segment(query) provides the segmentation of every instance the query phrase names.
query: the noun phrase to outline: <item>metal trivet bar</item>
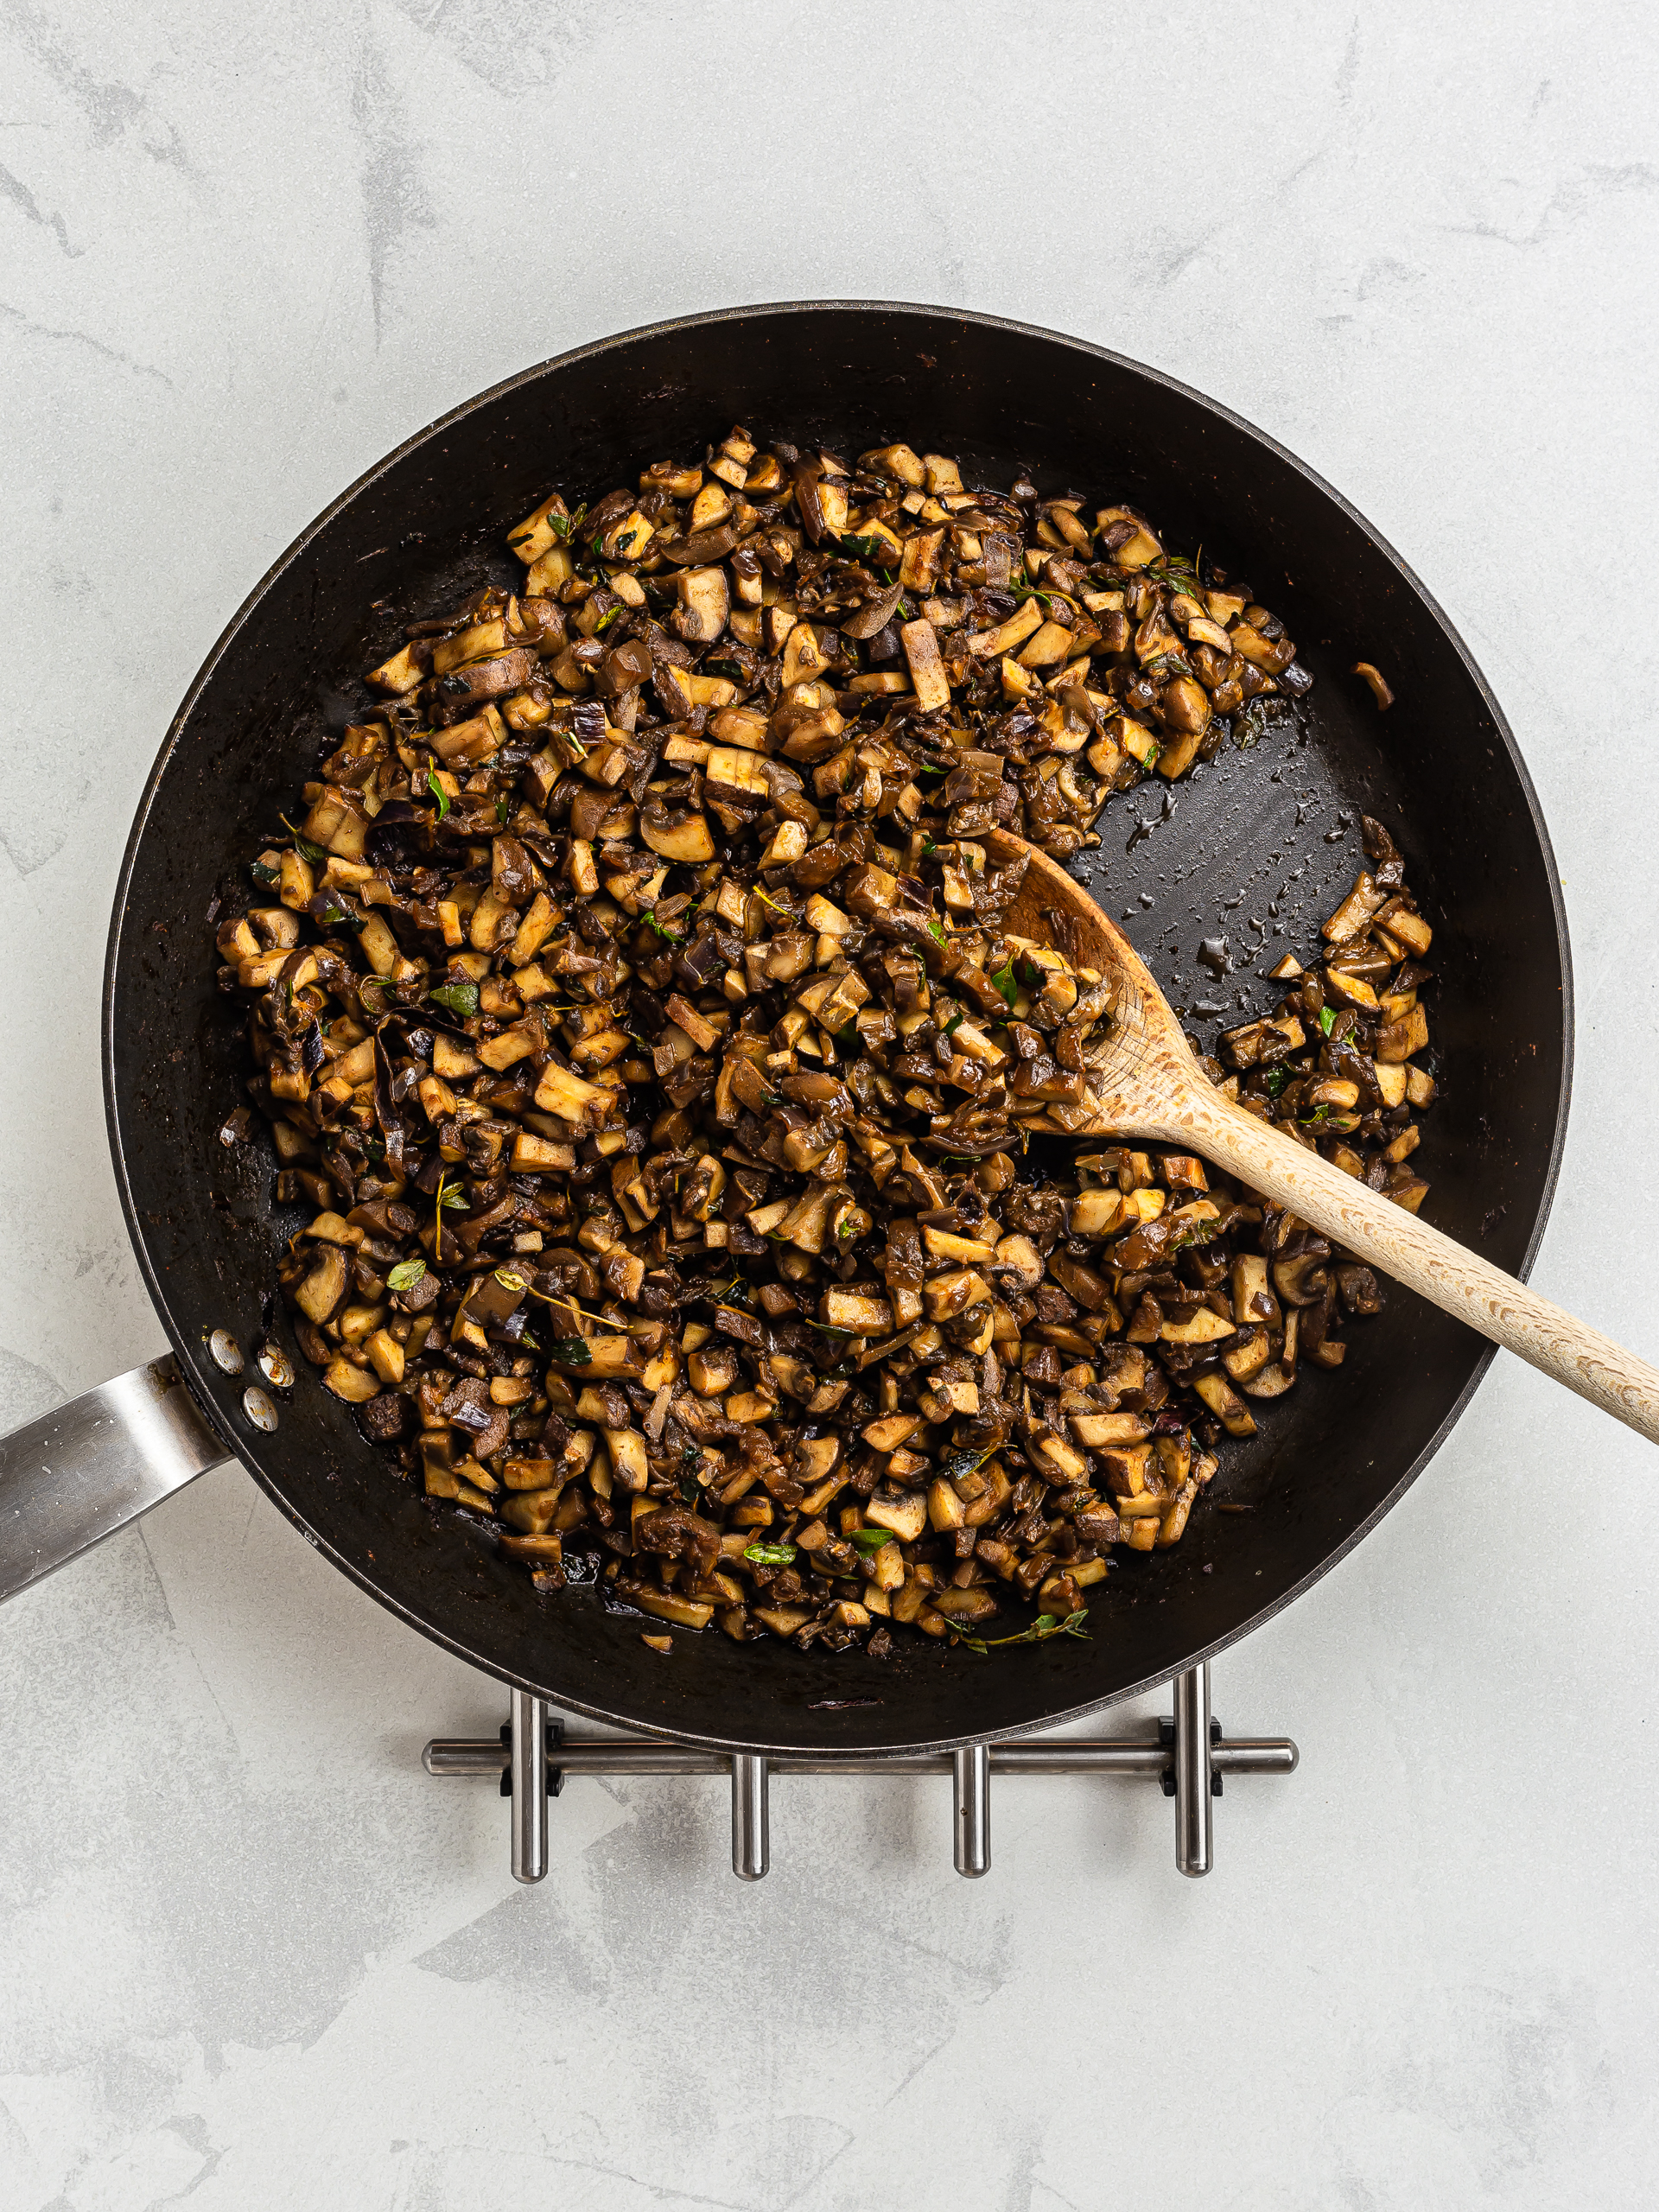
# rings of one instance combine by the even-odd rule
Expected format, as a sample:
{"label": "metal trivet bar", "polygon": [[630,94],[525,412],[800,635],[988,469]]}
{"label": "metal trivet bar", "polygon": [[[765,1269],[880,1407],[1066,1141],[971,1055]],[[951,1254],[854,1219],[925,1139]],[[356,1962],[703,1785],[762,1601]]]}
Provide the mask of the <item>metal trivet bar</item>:
{"label": "metal trivet bar", "polygon": [[539,1882],[548,1872],[548,1802],[574,1775],[729,1775],[732,1789],[734,1872],[746,1882],[761,1879],[769,1868],[768,1788],[772,1775],[858,1776],[949,1775],[952,1777],[954,1863],[959,1874],[975,1878],[990,1869],[990,1773],[1138,1776],[1157,1779],[1175,1804],[1177,1867],[1185,1876],[1203,1877],[1213,1864],[1212,1798],[1222,1795],[1224,1776],[1252,1773],[1288,1775],[1298,1765],[1298,1747],[1288,1738],[1226,1738],[1210,1711],[1210,1668],[1205,1662],[1173,1678],[1173,1718],[1160,1723],[1155,1735],[1119,1738],[1026,1738],[969,1745],[953,1752],[843,1758],[719,1753],[645,1736],[568,1737],[543,1700],[517,1689],[511,1692],[511,1717],[496,1738],[432,1739],[423,1748],[423,1764],[434,1776],[487,1777],[512,1802],[512,1873],[520,1883]]}

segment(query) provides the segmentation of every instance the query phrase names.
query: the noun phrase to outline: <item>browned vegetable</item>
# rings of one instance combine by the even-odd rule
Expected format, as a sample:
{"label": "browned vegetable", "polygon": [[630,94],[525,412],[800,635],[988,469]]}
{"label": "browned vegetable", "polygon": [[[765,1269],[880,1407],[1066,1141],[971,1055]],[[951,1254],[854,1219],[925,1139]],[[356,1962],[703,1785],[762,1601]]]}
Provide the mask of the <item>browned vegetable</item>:
{"label": "browned vegetable", "polygon": [[1379,710],[1385,710],[1394,703],[1394,693],[1384,677],[1373,663],[1361,661],[1355,664],[1351,672],[1362,677],[1371,690]]}
{"label": "browned vegetable", "polygon": [[[1370,1272],[1189,1155],[1079,1141],[1111,1013],[1103,978],[1004,926],[1023,871],[988,858],[988,833],[1009,826],[1062,858],[1084,846],[1110,791],[1210,757],[1243,707],[1307,689],[1281,625],[1243,589],[1173,560],[1133,511],[965,486],[950,458],[894,445],[849,462],[734,431],[701,467],[664,461],[574,515],[556,494],[512,533],[526,590],[485,589],[382,658],[367,705],[304,787],[300,829],[260,855],[248,912],[219,923],[225,987],[245,995],[256,1098],[276,1135],[279,1199],[306,1207],[280,1270],[302,1350],[426,1494],[483,1516],[543,1588],[592,1578],[658,1623],[883,1651],[893,1624],[973,1640],[1010,1605],[1076,1623],[1114,1554],[1178,1541],[1226,1435],[1249,1435],[1262,1403],[1344,1355],[1338,1325],[1381,1304]],[[1414,1171],[1429,937],[1386,831],[1367,823],[1369,865],[1273,1012],[1228,1033],[1212,1078],[1408,1206],[1427,1188]]]}

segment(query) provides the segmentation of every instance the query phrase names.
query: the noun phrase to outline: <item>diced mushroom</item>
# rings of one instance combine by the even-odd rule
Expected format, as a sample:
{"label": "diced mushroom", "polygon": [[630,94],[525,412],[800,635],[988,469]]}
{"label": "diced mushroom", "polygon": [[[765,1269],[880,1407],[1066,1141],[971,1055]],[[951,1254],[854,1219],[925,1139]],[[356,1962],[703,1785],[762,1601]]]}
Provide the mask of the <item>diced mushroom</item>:
{"label": "diced mushroom", "polygon": [[720,637],[727,624],[730,610],[730,597],[726,570],[721,567],[703,567],[683,570],[677,580],[680,601],[674,624],[677,633],[690,643],[708,644]]}
{"label": "diced mushroom", "polygon": [[903,625],[899,633],[910,670],[919,710],[931,712],[950,704],[950,690],[933,626],[924,619]]}
{"label": "diced mushroom", "polygon": [[[1247,1437],[1254,1405],[1343,1360],[1337,1313],[1362,1325],[1381,1302],[1369,1273],[1191,1154],[1056,1139],[1089,1123],[1114,1008],[1111,988],[1059,944],[1009,933],[1020,880],[992,841],[1009,827],[1065,861],[1101,836],[1110,791],[1187,774],[1253,698],[1302,696],[1311,681],[1273,613],[1173,555],[1136,511],[1014,488],[968,492],[952,457],[888,443],[849,465],[822,448],[764,449],[739,425],[696,461],[657,461],[576,512],[552,495],[512,533],[523,594],[489,582],[378,659],[365,705],[319,766],[287,838],[260,851],[245,911],[215,914],[222,983],[246,995],[253,1086],[278,1152],[277,1203],[307,1209],[278,1270],[306,1360],[429,1497],[466,1508],[549,1591],[591,1558],[618,1600],[674,1627],[885,1654],[889,1636],[972,1637],[1010,1600],[1047,1610],[1055,1633],[1105,1580],[1108,1549],[1179,1542],[1215,1468],[1214,1427]],[[1278,958],[1282,1001],[1221,1038],[1227,1093],[1405,1207],[1421,1205],[1429,940],[1391,836],[1366,817],[1368,869],[1328,925],[1318,959]]]}

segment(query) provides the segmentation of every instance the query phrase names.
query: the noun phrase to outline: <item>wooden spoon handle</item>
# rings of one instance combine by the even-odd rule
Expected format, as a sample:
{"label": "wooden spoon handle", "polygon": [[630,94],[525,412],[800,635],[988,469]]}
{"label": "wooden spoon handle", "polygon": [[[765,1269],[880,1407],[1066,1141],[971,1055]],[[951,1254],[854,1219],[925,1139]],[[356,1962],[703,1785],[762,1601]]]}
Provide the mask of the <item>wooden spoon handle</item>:
{"label": "wooden spoon handle", "polygon": [[1182,1135],[1201,1151],[1332,1239],[1649,1438],[1659,1443],[1659,1370],[1296,1141],[1213,1092],[1193,1091],[1182,1100]]}

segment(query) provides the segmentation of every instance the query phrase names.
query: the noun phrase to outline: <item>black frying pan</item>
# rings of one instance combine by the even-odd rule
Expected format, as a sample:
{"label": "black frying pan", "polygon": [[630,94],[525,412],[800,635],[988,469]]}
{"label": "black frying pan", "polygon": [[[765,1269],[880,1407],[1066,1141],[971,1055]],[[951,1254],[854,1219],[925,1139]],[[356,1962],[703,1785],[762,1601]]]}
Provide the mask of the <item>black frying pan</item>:
{"label": "black frying pan", "polygon": [[[116,1166],[139,1261],[193,1392],[259,1484],[322,1552],[383,1604],[463,1658],[564,1708],[724,1748],[830,1751],[936,1746],[1065,1719],[1160,1681],[1247,1632],[1327,1570],[1404,1492],[1465,1404],[1492,1349],[1451,1318],[1396,1288],[1379,1321],[1356,1328],[1340,1374],[1308,1376],[1226,1464],[1179,1548],[1124,1558],[1090,1612],[1091,1641],[1065,1638],[984,1659],[909,1638],[888,1662],[683,1636],[666,1663],[589,1590],[541,1598],[484,1529],[416,1496],[306,1370],[273,1434],[255,1431],[205,1341],[219,1327],[255,1343],[290,1218],[272,1207],[273,1162],[264,1141],[226,1150],[217,1134],[240,1095],[239,1011],[216,993],[210,901],[253,851],[358,699],[357,676],[400,642],[403,626],[514,570],[503,535],[549,488],[593,498],[658,456],[694,454],[732,424],[854,452],[893,438],[961,455],[968,477],[1005,486],[1021,466],[1042,486],[1140,503],[1178,550],[1202,546],[1281,613],[1318,683],[1298,721],[1249,752],[1229,752],[1166,793],[1148,788],[1111,803],[1082,872],[1173,998],[1205,1033],[1277,995],[1261,977],[1280,950],[1306,943],[1353,879],[1362,808],[1391,823],[1435,934],[1435,1034],[1442,1093],[1420,1154],[1436,1224],[1514,1274],[1525,1274],[1551,1198],[1567,1110],[1571,1039],[1569,954],[1556,872],[1532,787],[1496,701],[1439,608],[1374,530],[1309,470],[1247,423],[1160,374],[1082,342],[979,315],[901,306],[828,303],[737,310],[637,331],[569,354],[480,397],[406,444],[341,496],[274,566],[211,653],[169,732],[137,814],[115,906],[105,1007],[108,1115]],[[1349,668],[1360,657],[1384,666],[1399,702],[1385,717]],[[1235,970],[1219,979],[1195,960],[1200,940],[1225,933]],[[825,1712],[824,1698],[881,1701]]]}

